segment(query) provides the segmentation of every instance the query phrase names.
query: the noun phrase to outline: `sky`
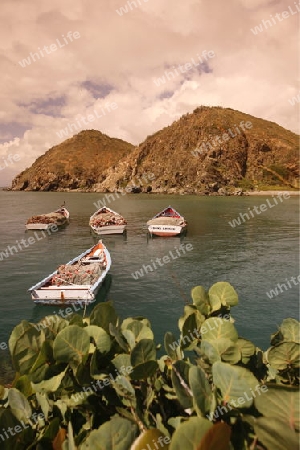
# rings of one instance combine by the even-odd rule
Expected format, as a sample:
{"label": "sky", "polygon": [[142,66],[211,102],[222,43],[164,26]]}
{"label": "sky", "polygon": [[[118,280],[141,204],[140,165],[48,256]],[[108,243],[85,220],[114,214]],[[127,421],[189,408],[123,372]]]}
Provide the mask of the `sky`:
{"label": "sky", "polygon": [[300,2],[292,0],[214,0],[97,0],[1,0],[0,17],[1,98],[0,111],[0,186],[8,186],[14,176],[32,164],[36,158],[52,147],[84,129],[96,129],[110,136],[123,139],[135,145],[139,144],[152,134],[202,105],[230,107],[276,123],[299,134],[299,110],[300,100],[299,73],[299,34]]}

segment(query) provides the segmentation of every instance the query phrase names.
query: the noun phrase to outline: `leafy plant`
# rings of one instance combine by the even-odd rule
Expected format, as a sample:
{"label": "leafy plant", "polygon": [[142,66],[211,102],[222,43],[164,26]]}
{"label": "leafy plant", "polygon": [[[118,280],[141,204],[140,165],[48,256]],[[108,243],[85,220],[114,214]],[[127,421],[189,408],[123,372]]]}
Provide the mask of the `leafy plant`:
{"label": "leafy plant", "polygon": [[299,322],[294,319],[285,319],[277,332],[272,335],[270,348],[264,353],[252,343],[238,335],[230,309],[238,303],[238,294],[228,282],[215,283],[207,292],[201,285],[191,289],[192,303],[185,306],[183,315],[179,320],[180,339],[167,332],[164,339],[165,354],[159,357],[150,322],[142,317],[120,319],[110,302],[98,304],[87,319],[75,314],[71,319],[48,320],[49,328],[22,321],[13,331],[8,343],[16,373],[12,387],[0,386],[0,441],[2,450],[47,449],[140,450],[146,449],[193,450],[266,450],[297,449],[299,426],[299,401],[297,389],[299,382]]}

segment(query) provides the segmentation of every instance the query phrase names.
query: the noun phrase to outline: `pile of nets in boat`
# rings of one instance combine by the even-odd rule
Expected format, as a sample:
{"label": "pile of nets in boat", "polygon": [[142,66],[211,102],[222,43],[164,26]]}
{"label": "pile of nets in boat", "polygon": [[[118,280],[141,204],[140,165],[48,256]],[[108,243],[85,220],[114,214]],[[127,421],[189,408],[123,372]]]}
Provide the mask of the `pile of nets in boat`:
{"label": "pile of nets in boat", "polygon": [[61,213],[52,212],[52,213],[41,215],[33,216],[29,219],[27,220],[27,224],[32,224],[39,223],[46,224],[50,224],[52,223],[60,225],[66,222],[66,217]]}
{"label": "pile of nets in boat", "polygon": [[163,217],[159,217],[149,220],[147,223],[147,225],[168,225],[179,226],[183,226],[187,223],[182,219],[184,218],[179,218]]}
{"label": "pile of nets in boat", "polygon": [[71,284],[80,285],[93,285],[97,280],[101,274],[102,270],[104,266],[98,263],[84,264],[76,263],[71,265],[63,265],[59,266],[57,270],[57,274],[52,277],[51,284],[56,286],[67,285],[73,285]]}
{"label": "pile of nets in boat", "polygon": [[90,220],[90,225],[92,225],[96,227],[101,227],[111,225],[126,225],[127,223],[125,219],[121,216],[119,214],[115,214],[108,211],[104,212],[102,212],[98,215],[97,215]]}

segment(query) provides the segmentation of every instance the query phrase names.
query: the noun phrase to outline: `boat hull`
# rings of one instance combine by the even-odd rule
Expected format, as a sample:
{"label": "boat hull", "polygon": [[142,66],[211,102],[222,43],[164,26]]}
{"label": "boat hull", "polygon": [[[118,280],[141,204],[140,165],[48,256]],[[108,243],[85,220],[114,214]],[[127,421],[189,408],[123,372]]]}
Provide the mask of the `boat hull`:
{"label": "boat hull", "polygon": [[95,234],[100,235],[118,234],[122,234],[124,233],[126,229],[126,225],[111,225],[100,227],[95,227],[91,225],[91,228]]}
{"label": "boat hull", "polygon": [[[58,286],[54,285],[47,285],[53,276],[57,275],[57,270],[37,284],[29,289],[33,301],[38,304],[53,305],[85,304],[87,305],[94,302],[96,299],[96,295],[100,288],[111,266],[111,259],[109,253],[105,246],[104,250],[106,262],[106,267],[97,280],[93,285],[62,285]],[[83,253],[65,265],[71,265],[81,260],[86,260],[90,252],[97,246],[94,246]]]}
{"label": "boat hull", "polygon": [[85,304],[87,305],[93,303],[96,299],[96,295],[102,285],[102,281],[97,288],[92,292],[88,290],[89,286],[86,288],[82,288],[81,286],[75,287],[70,288],[69,286],[61,286],[55,289],[44,289],[38,289],[32,292],[32,299],[36,304],[55,305]]}
{"label": "boat hull", "polygon": [[154,235],[162,237],[170,237],[177,236],[181,234],[185,231],[186,227],[179,226],[163,225],[148,225],[148,230],[151,235]]}
{"label": "boat hull", "polygon": [[49,224],[36,223],[34,224],[26,224],[26,229],[29,230],[49,230],[51,226],[56,225],[57,227],[57,225],[53,223]]}

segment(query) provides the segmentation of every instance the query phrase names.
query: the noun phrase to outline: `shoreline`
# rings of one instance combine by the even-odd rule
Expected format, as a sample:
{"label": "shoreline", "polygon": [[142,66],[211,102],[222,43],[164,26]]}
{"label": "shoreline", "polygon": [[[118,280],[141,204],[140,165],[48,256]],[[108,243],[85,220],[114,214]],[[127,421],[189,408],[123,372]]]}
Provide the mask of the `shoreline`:
{"label": "shoreline", "polygon": [[300,195],[300,190],[298,191],[282,190],[268,190],[266,191],[248,191],[244,192],[244,195],[253,196],[264,196],[275,195],[280,193],[281,195],[285,194],[289,194],[291,196],[295,196]]}

